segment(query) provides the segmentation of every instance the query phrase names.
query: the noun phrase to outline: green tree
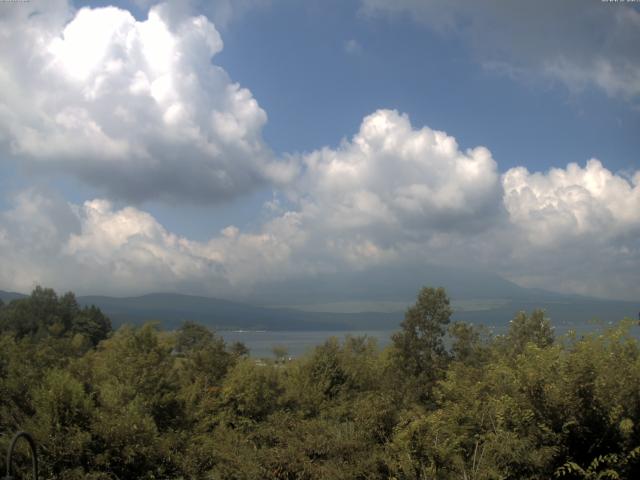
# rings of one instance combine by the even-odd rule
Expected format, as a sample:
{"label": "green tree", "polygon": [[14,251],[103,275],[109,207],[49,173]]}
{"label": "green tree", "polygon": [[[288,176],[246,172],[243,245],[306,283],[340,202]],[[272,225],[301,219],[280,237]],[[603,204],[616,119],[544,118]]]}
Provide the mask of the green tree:
{"label": "green tree", "polygon": [[234,341],[228,348],[228,350],[234,358],[245,358],[249,356],[250,352],[248,348],[244,343],[239,341]]}
{"label": "green tree", "polygon": [[214,334],[208,328],[191,321],[185,321],[177,331],[175,337],[175,350],[179,353],[186,353],[208,344],[214,340]]}
{"label": "green tree", "polygon": [[42,463],[44,469],[43,476],[64,477],[67,470],[82,474],[91,466],[91,426],[95,408],[93,402],[81,383],[65,370],[53,369],[46,373],[41,386],[35,388],[33,392],[33,403],[36,413],[25,425],[27,430],[33,433],[39,445],[40,454],[48,460]]}
{"label": "green tree", "polygon": [[277,408],[283,390],[277,370],[271,364],[258,364],[249,358],[238,362],[226,377],[222,386],[222,402],[226,423],[239,426],[262,421]]}
{"label": "green tree", "polygon": [[92,305],[76,311],[72,319],[71,326],[68,333],[73,336],[77,335],[81,335],[87,339],[93,347],[101,341],[105,339],[110,335],[112,328],[110,319],[98,308]]}
{"label": "green tree", "polygon": [[182,443],[176,434],[184,425],[184,404],[179,398],[180,385],[174,362],[176,357],[171,354],[174,340],[161,334],[153,323],[138,328],[122,327],[109,339],[101,343],[96,351],[91,353],[87,359],[92,377],[90,381],[95,392],[98,408],[92,428],[97,451],[95,462],[97,469],[112,472],[120,478],[153,478],[174,476],[176,469],[176,451],[181,448]]}
{"label": "green tree", "polygon": [[451,355],[453,360],[461,362],[471,366],[479,366],[489,359],[489,349],[490,337],[484,328],[474,325],[462,322],[455,322],[450,325],[449,331],[449,335],[451,339]]}
{"label": "green tree", "polygon": [[323,406],[336,399],[342,391],[346,388],[349,377],[342,359],[341,347],[337,338],[331,337],[322,344],[316,347],[287,370],[288,378],[287,398],[289,402],[296,405],[306,415],[312,416],[318,414]]}
{"label": "green tree", "polygon": [[549,319],[543,310],[538,309],[533,311],[530,315],[523,311],[517,313],[515,317],[511,320],[506,338],[506,348],[516,354],[523,352],[528,343],[532,343],[540,348],[544,348],[553,344],[555,340],[554,330]]}
{"label": "green tree", "polygon": [[194,324],[185,324],[176,334],[176,346],[173,352],[181,352],[177,362],[177,368],[181,386],[179,397],[185,401],[190,424],[194,425],[210,423],[210,417],[215,415],[218,404],[222,382],[228,371],[236,363],[237,358],[227,350],[223,339],[204,327]]}
{"label": "green tree", "polygon": [[70,338],[76,335],[84,335],[91,345],[96,345],[111,333],[111,321],[95,306],[80,308],[74,294],[69,292],[58,298],[54,290],[37,286],[29,297],[14,300],[0,309],[0,332],[7,332],[19,338],[30,338],[36,340],[48,337],[59,338]]}
{"label": "green tree", "polygon": [[401,325],[401,330],[392,336],[393,353],[395,366],[409,382],[409,389],[417,394],[420,400],[425,401],[429,398],[431,390],[437,380],[443,377],[446,367],[448,357],[444,344],[444,336],[452,314],[449,298],[443,288],[424,287],[419,293],[416,303],[408,309]]}

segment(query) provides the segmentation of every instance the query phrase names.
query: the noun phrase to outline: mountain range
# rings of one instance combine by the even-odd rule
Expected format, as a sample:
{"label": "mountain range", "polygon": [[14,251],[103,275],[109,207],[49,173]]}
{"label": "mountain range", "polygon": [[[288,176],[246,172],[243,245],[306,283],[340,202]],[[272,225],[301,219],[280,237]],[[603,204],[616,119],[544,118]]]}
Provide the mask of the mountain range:
{"label": "mountain range", "polygon": [[[443,285],[451,297],[454,310],[453,319],[482,324],[499,329],[506,326],[517,311],[543,308],[554,324],[562,330],[586,325],[591,321],[614,322],[626,317],[638,318],[640,302],[598,299],[584,296],[563,294],[521,287],[498,276],[475,272],[431,269],[427,274],[419,269],[408,268],[394,274],[387,269],[382,276],[370,271],[317,277],[313,280],[293,280],[261,285],[251,297],[230,300],[174,293],[155,293],[126,297],[98,296],[77,296],[80,305],[96,305],[110,317],[115,327],[124,323],[139,324],[148,321],[159,321],[164,328],[173,329],[188,319],[219,330],[392,330],[397,328],[407,307],[413,303],[417,292],[416,285]],[[6,302],[23,297],[24,294],[0,290],[0,299]]]}

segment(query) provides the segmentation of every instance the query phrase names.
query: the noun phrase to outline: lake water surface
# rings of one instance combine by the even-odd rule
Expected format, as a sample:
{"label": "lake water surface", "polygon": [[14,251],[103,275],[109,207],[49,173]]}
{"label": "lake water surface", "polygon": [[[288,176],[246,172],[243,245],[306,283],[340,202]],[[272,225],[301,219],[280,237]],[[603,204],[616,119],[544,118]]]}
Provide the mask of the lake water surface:
{"label": "lake water surface", "polygon": [[272,350],[274,346],[281,346],[287,349],[288,355],[292,357],[299,357],[314,347],[323,343],[332,336],[342,340],[348,335],[355,336],[366,336],[375,339],[380,347],[386,346],[390,341],[392,330],[385,331],[221,331],[217,332],[228,343],[239,341],[245,344],[250,350],[251,356],[261,358],[274,356]]}
{"label": "lake water surface", "polygon": [[[251,331],[247,330],[227,331],[222,330],[217,332],[227,343],[242,342],[249,348],[251,357],[260,358],[273,358],[273,347],[278,346],[283,347],[287,350],[288,356],[297,357],[302,356],[314,347],[323,343],[331,337],[336,337],[342,341],[347,335],[356,336],[365,336],[375,339],[379,347],[383,348],[390,343],[392,334],[400,328],[392,330],[331,331]],[[568,325],[555,325],[554,329],[557,339],[570,330],[574,330],[582,335],[611,325],[594,324]],[[509,325],[488,327],[492,334],[505,334]],[[636,336],[638,332],[636,327],[632,333]]]}

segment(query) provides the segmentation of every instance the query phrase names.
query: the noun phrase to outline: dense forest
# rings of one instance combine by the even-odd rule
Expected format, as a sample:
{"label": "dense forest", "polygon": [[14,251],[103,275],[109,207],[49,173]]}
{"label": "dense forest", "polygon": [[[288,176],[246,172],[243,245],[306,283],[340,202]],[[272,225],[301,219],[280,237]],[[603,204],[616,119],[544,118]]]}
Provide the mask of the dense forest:
{"label": "dense forest", "polygon": [[[29,297],[0,305],[0,446],[4,452],[13,434],[21,428],[32,433],[38,442],[42,478],[82,479],[183,478],[240,479],[434,479],[640,478],[640,350],[631,319],[583,337],[574,333],[556,339],[550,320],[540,311],[516,313],[506,334],[494,336],[480,326],[450,322],[452,311],[444,289],[423,288],[385,350],[367,337],[332,338],[300,358],[289,360],[283,350],[274,349],[274,359],[253,359],[242,344],[227,345],[216,333],[189,321],[171,333],[152,323],[137,328],[125,326],[113,332],[108,318],[97,308],[80,307],[72,293],[58,296],[50,289],[36,288]],[[27,464],[28,458],[18,458],[17,465]]]}

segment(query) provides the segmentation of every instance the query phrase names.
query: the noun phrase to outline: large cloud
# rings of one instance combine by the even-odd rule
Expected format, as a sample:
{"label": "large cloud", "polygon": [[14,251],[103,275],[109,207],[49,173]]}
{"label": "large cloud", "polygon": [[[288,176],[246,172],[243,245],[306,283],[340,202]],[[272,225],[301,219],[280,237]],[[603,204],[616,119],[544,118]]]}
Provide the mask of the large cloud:
{"label": "large cloud", "polygon": [[526,231],[531,242],[540,245],[553,245],[576,237],[597,236],[605,240],[633,233],[640,229],[640,170],[630,180],[614,174],[608,170],[597,159],[591,159],[584,168],[574,163],[570,164],[565,169],[553,168],[547,174],[537,173],[532,174],[523,167],[510,169],[503,175],[504,202],[513,224]]}
{"label": "large cloud", "polygon": [[248,291],[255,283],[302,273],[302,266],[290,262],[294,250],[300,250],[305,240],[295,214],[291,213],[272,219],[257,233],[241,233],[234,225],[223,229],[220,234],[205,242],[194,241],[168,230],[150,214],[135,207],[116,208],[109,200],[93,199],[80,205],[69,203],[54,192],[28,189],[13,197],[11,207],[0,213],[0,288],[27,291],[38,284],[51,285],[59,289],[71,289],[80,293],[134,294],[155,291],[181,291],[222,296],[236,296]]}
{"label": "large cloud", "polygon": [[461,152],[455,139],[445,133],[428,128],[414,129],[407,116],[391,110],[380,110],[364,118],[359,131],[350,142],[345,140],[337,149],[324,148],[306,155],[303,160],[306,170],[297,187],[305,213],[315,215],[331,229],[346,230],[386,227],[403,232],[423,232],[431,230],[446,230],[467,231],[482,227],[476,221],[487,222],[497,212],[499,203],[497,164],[484,146]]}
{"label": "large cloud", "polygon": [[168,231],[149,214],[132,207],[117,209],[108,201],[96,199],[80,205],[70,204],[55,194],[29,189],[15,197],[12,208],[0,214],[0,251],[3,267],[0,271],[0,285],[25,292],[37,284],[51,285],[61,289],[71,289],[83,293],[139,293],[161,290],[194,290],[196,281],[201,284],[200,292],[209,291],[228,293],[220,262],[192,253],[192,242]]}
{"label": "large cloud", "polygon": [[61,1],[53,5],[32,3],[13,6],[10,15],[0,19],[3,40],[0,49],[0,143],[11,156],[22,160],[34,169],[70,173],[100,188],[114,197],[137,201],[155,198],[195,202],[214,202],[242,194],[266,182],[287,181],[293,173],[290,167],[275,160],[260,136],[267,117],[250,92],[232,81],[223,69],[211,63],[211,58],[221,51],[223,43],[215,27],[204,17],[171,17],[169,5],[153,6],[146,21],[136,21],[129,12],[113,7],[94,9],[84,8],[73,14]]}
{"label": "large cloud", "polygon": [[463,0],[451,0],[444,2],[436,0],[362,0],[363,10],[369,15],[390,14],[408,14],[417,21],[442,34],[459,34],[471,44],[483,64],[527,80],[542,76],[560,81],[573,90],[579,90],[591,86],[603,89],[607,94],[624,98],[638,98],[640,94],[640,59],[636,47],[640,41],[640,13],[633,5],[622,2],[610,2],[577,0],[525,2],[506,2],[498,0],[469,1]]}
{"label": "large cloud", "polygon": [[603,166],[599,160],[591,159],[582,167],[572,162],[565,169],[555,168],[545,173],[531,173],[522,167],[510,169],[503,175],[504,203],[510,218],[510,255],[498,261],[503,272],[521,283],[541,287],[553,287],[565,291],[609,297],[631,299],[640,296],[640,286],[637,281],[640,268],[640,170],[629,177],[614,174]]}
{"label": "large cloud", "polygon": [[308,243],[313,258],[334,258],[333,268],[364,268],[375,264],[428,263],[479,268],[500,273],[525,285],[605,297],[634,298],[640,294],[636,273],[640,270],[640,170],[629,176],[613,173],[594,158],[582,166],[571,163],[564,168],[532,173],[521,167],[511,169],[500,176],[490,152],[482,146],[461,152],[453,136],[426,128],[414,129],[405,115],[383,110],[366,117],[356,135],[335,149],[326,148],[307,154],[301,162],[307,167],[298,185],[298,216],[305,232],[313,232]]}
{"label": "large cloud", "polygon": [[[407,116],[392,110],[379,110],[363,119],[359,130],[350,140],[344,139],[337,148],[326,147],[300,156],[296,162],[303,165],[303,173],[287,191],[289,211],[266,225],[273,231],[283,230],[274,223],[286,221],[286,233],[280,236],[279,241],[289,245],[289,238],[296,238],[297,246],[291,249],[292,264],[305,273],[333,272],[343,269],[364,269],[374,265],[385,265],[404,260],[420,246],[436,240],[442,235],[475,235],[504,220],[497,166],[487,148],[479,147],[462,151],[453,136],[426,127],[414,129]],[[430,256],[422,252],[419,262]]]}

